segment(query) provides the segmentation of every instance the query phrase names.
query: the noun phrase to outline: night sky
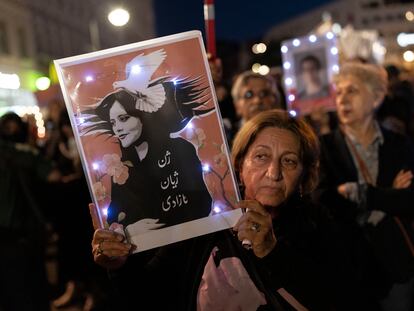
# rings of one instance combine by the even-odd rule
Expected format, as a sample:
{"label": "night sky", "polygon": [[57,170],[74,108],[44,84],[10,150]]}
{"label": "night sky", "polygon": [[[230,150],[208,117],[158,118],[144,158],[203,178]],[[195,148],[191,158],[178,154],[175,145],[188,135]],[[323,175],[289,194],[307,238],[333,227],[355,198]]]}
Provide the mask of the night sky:
{"label": "night sky", "polygon": [[[224,40],[241,41],[255,39],[261,37],[274,25],[295,16],[321,5],[333,1],[331,0],[311,0],[307,1],[291,0],[284,1],[276,0],[215,0],[216,24],[216,31],[218,40]],[[203,8],[203,0],[154,0],[157,36],[161,36],[196,29],[204,31]]]}

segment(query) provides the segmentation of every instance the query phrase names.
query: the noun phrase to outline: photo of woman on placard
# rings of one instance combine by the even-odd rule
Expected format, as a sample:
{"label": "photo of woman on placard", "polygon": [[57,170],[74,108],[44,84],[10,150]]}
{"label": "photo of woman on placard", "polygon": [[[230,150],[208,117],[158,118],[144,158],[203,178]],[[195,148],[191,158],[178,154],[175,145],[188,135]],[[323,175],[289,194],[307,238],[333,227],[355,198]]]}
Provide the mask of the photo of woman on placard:
{"label": "photo of woman on placard", "polygon": [[212,200],[204,181],[202,166],[194,145],[178,135],[190,122],[194,116],[202,116],[212,112],[215,108],[201,109],[210,99],[207,89],[202,87],[202,80],[198,78],[171,79],[170,77],[163,77],[150,81],[150,77],[166,56],[162,49],[149,54],[137,56],[127,64],[127,79],[123,81],[116,81],[113,86],[118,90],[107,95],[95,108],[81,112],[85,119],[82,129],[83,135],[103,134],[118,138],[121,154],[104,154],[98,170],[111,177],[111,200],[108,210],[107,220],[109,224],[115,222],[129,228],[129,234],[134,235],[143,233],[149,230],[170,226],[205,217],[211,213]]}
{"label": "photo of woman on placard", "polygon": [[301,84],[301,88],[298,94],[298,100],[312,100],[327,97],[329,96],[329,86],[327,83],[327,79],[325,69],[322,65],[321,61],[316,55],[312,54],[306,54],[300,61],[298,71],[299,71],[298,80]]}

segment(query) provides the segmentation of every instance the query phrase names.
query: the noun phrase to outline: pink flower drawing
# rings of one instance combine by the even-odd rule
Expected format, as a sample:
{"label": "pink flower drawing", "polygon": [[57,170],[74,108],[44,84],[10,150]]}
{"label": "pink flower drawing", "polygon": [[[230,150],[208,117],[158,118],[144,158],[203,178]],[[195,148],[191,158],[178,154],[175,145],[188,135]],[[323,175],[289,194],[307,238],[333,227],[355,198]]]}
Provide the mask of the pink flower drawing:
{"label": "pink flower drawing", "polygon": [[214,156],[213,160],[217,167],[222,167],[222,168],[226,166],[227,162],[227,158],[225,154],[224,148],[224,144],[222,144],[221,147],[221,152],[218,154]]}
{"label": "pink flower drawing", "polygon": [[113,178],[113,182],[121,185],[125,183],[129,176],[128,167],[122,162],[120,157],[116,154],[107,154],[103,156],[102,167],[102,171]]}
{"label": "pink flower drawing", "polygon": [[106,190],[102,182],[99,181],[93,184],[93,191],[97,200],[100,201],[104,200],[106,197]]}
{"label": "pink flower drawing", "polygon": [[206,138],[206,136],[204,130],[200,128],[195,128],[193,129],[189,129],[186,134],[186,138],[193,144],[198,148],[202,146]]}

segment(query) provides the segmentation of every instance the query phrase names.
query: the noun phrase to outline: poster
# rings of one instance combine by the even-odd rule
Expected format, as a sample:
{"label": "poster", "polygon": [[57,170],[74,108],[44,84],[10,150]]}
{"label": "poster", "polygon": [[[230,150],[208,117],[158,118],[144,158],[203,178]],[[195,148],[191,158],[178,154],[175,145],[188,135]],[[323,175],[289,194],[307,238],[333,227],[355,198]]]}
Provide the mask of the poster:
{"label": "poster", "polygon": [[241,210],[234,207],[239,198],[238,188],[230,162],[228,149],[200,31],[192,31],[55,61],[59,78],[93,201],[97,206],[102,226],[108,226],[114,223],[121,224],[129,241],[137,246],[138,252],[232,227],[241,215]]}
{"label": "poster", "polygon": [[284,82],[289,110],[296,114],[306,115],[315,110],[321,110],[330,111],[335,109],[334,92],[332,85],[332,76],[339,71],[338,60],[338,50],[336,37],[331,31],[322,36],[311,35],[282,42],[281,48],[284,74]]}

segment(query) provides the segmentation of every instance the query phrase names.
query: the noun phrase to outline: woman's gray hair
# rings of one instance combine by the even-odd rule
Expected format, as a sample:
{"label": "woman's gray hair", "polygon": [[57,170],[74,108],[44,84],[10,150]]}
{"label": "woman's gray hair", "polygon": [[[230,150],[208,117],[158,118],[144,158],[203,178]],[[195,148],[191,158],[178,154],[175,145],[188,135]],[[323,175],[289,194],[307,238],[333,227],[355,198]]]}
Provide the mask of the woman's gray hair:
{"label": "woman's gray hair", "polygon": [[334,76],[334,82],[337,83],[341,79],[347,76],[353,76],[364,83],[376,96],[384,96],[387,91],[388,82],[386,70],[382,67],[377,65],[371,64],[366,64],[354,62],[348,62],[341,66],[339,73]]}
{"label": "woman's gray hair", "polygon": [[273,94],[276,98],[277,102],[280,102],[280,95],[278,90],[276,86],[276,82],[272,76],[268,75],[261,75],[250,70],[242,73],[238,75],[232,87],[231,92],[232,97],[234,102],[235,102],[240,98],[240,94],[241,88],[247,84],[250,79],[260,79],[266,81],[270,86],[271,90]]}

